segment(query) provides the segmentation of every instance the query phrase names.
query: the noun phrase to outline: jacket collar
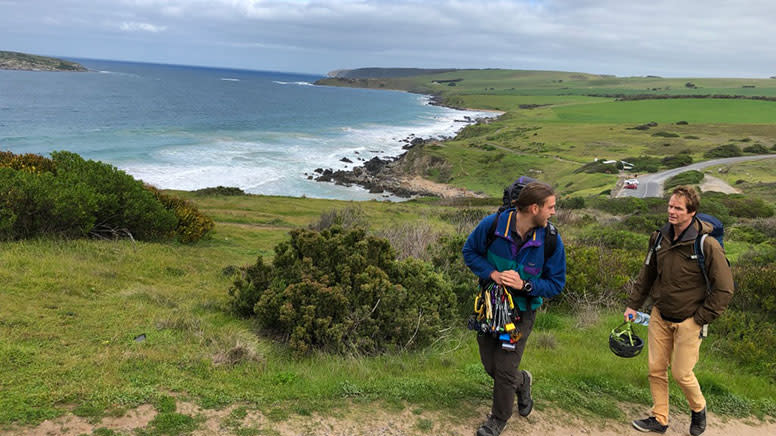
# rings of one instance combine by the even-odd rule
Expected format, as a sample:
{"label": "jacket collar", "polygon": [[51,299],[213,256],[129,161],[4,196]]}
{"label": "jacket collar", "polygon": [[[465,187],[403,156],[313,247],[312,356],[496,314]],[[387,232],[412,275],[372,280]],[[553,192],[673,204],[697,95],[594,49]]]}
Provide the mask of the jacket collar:
{"label": "jacket collar", "polygon": [[669,241],[673,244],[682,242],[693,241],[701,234],[708,233],[711,231],[713,226],[709,223],[701,221],[697,217],[693,217],[693,219],[688,227],[681,236],[680,240],[675,242],[673,239],[673,227],[671,223],[666,223],[659,231],[663,234],[663,239]]}

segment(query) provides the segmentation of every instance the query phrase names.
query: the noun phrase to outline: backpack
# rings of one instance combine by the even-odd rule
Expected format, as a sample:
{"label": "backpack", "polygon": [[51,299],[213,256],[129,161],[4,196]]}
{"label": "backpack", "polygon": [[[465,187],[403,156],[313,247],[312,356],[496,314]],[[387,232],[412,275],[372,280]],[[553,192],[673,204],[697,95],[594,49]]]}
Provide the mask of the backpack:
{"label": "backpack", "polygon": [[[707,287],[707,293],[711,294],[711,287],[706,268],[705,263],[704,243],[707,236],[712,236],[717,240],[724,251],[724,225],[719,219],[714,216],[702,213],[697,213],[694,219],[712,224],[712,232],[705,234],[701,234],[694,240],[694,252],[693,256],[697,261],[706,283]],[[662,233],[657,230],[657,236],[651,250],[651,254],[656,256],[656,252],[662,240]],[[728,259],[728,265],[730,264]]]}
{"label": "backpack", "polygon": [[[513,202],[517,200],[523,187],[532,182],[538,182],[533,178],[525,176],[521,176],[510,185],[505,188],[502,198],[502,204],[498,209],[496,218],[491,226],[487,235],[486,244],[486,251],[496,239],[496,230],[500,214],[506,210],[513,207]],[[545,239],[544,248],[544,257],[545,261],[553,254],[557,245],[557,241],[558,229],[550,222],[548,222]]]}

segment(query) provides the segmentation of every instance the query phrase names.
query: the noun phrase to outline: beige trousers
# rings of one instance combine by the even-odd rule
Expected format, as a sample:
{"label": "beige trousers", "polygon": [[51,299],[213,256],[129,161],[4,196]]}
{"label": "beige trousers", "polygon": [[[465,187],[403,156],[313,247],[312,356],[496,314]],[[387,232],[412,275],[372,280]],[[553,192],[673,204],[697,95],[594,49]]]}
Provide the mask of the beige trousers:
{"label": "beige trousers", "polygon": [[669,403],[669,385],[667,372],[670,363],[672,375],[681,388],[692,410],[698,412],[705,408],[706,402],[694,373],[693,369],[698,360],[701,341],[700,334],[701,326],[691,317],[678,324],[662,319],[657,307],[653,307],[648,328],[648,351],[649,381],[653,402],[653,414],[662,425],[668,425]]}

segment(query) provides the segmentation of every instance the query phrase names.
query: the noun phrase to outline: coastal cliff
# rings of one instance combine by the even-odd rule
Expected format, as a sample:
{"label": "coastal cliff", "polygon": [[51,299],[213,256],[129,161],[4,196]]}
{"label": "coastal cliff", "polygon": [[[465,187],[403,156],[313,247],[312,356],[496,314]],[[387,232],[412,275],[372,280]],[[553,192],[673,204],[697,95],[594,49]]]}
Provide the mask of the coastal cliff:
{"label": "coastal cliff", "polygon": [[9,70],[44,71],[56,71],[85,72],[89,70],[77,63],[56,58],[33,55],[23,53],[7,51],[0,51],[0,69]]}

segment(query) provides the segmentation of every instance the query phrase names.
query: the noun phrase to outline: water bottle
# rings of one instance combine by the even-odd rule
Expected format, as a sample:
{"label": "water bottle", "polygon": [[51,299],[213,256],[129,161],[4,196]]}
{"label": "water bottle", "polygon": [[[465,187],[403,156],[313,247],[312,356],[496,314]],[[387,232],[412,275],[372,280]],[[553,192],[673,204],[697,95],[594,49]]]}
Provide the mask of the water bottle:
{"label": "water bottle", "polygon": [[642,312],[637,312],[635,316],[631,318],[631,321],[637,324],[648,326],[650,318],[650,315]]}

